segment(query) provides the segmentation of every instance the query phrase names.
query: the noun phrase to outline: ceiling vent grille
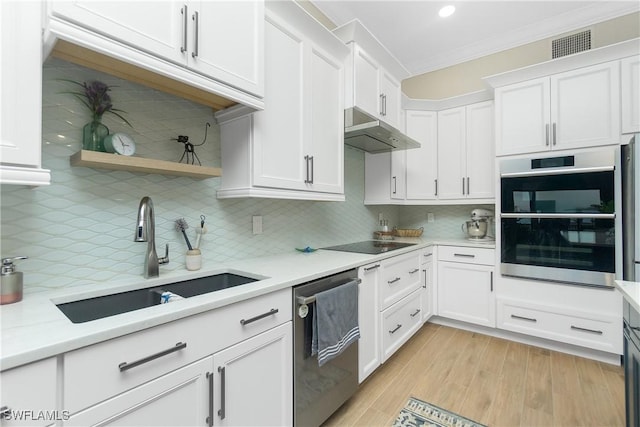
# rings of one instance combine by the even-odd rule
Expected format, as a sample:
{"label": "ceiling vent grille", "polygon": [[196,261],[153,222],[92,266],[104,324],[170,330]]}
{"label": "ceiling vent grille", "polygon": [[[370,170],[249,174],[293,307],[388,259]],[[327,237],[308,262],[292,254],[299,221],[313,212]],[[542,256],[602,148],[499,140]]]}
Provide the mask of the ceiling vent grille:
{"label": "ceiling vent grille", "polygon": [[592,49],[591,48],[591,30],[587,30],[582,32],[563,37],[558,39],[552,40],[552,57],[553,59]]}

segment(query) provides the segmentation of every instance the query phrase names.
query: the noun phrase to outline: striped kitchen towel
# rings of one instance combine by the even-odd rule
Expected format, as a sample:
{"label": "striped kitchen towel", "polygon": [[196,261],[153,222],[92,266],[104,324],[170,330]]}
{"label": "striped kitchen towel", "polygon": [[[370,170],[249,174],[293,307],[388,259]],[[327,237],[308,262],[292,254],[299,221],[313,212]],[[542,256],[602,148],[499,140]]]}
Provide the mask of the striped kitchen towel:
{"label": "striped kitchen towel", "polygon": [[356,280],[346,284],[321,292],[316,293],[315,310],[313,310],[313,331],[312,354],[317,352],[319,367],[340,354],[350,345],[360,338],[358,322],[358,284]]}

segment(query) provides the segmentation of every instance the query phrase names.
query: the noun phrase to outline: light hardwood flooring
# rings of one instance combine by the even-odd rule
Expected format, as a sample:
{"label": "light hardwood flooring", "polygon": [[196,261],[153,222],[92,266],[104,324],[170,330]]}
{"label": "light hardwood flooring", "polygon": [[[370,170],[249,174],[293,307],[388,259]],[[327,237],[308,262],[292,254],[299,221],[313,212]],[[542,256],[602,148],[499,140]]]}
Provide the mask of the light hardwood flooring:
{"label": "light hardwood flooring", "polygon": [[357,393],[326,421],[324,426],[390,426],[409,397],[421,399],[489,426],[568,426],[625,426],[624,399],[624,368],[595,361],[467,331],[427,323],[420,331],[361,385]]}

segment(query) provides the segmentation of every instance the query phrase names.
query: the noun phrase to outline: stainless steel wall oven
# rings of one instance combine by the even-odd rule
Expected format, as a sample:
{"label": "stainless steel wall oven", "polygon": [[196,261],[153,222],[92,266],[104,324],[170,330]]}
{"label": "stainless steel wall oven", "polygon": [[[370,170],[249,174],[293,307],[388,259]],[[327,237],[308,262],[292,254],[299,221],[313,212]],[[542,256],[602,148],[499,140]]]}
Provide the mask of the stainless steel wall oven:
{"label": "stainless steel wall oven", "polygon": [[616,189],[615,178],[616,150],[612,149],[557,157],[508,159],[501,161],[501,212],[500,216],[501,238],[501,273],[505,275],[591,286],[611,287],[615,276],[616,262],[615,211]]}

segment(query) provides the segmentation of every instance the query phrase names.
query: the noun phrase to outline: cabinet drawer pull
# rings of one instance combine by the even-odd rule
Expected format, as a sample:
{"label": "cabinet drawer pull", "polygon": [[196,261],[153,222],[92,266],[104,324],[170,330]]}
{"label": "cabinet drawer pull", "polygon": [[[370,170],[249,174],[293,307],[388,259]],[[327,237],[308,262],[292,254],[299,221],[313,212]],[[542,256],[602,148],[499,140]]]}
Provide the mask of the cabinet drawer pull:
{"label": "cabinet drawer pull", "polygon": [[178,342],[174,347],[167,349],[135,361],[130,363],[126,362],[123,362],[118,365],[120,371],[123,372],[156,359],[172,353],[183,349],[187,347],[187,343]]}
{"label": "cabinet drawer pull", "polygon": [[414,274],[420,271],[417,267],[416,269],[409,271],[409,274]]}
{"label": "cabinet drawer pull", "polygon": [[512,314],[511,317],[512,318],[516,319],[529,321],[532,322],[537,322],[537,319],[533,318],[526,317],[515,315]]}
{"label": "cabinet drawer pull", "polygon": [[364,270],[366,272],[376,269],[380,267],[380,264],[377,264],[369,267],[365,267]]}
{"label": "cabinet drawer pull", "polygon": [[213,427],[214,418],[213,414],[214,410],[214,405],[213,401],[214,397],[214,388],[213,373],[207,371],[206,376],[209,382],[209,396],[208,400],[209,406],[209,413],[207,419],[206,417],[206,422],[209,427]]}
{"label": "cabinet drawer pull", "polygon": [[220,408],[217,413],[221,420],[224,420],[226,415],[225,410],[226,412],[225,403],[226,397],[225,392],[226,386],[225,388],[226,376],[226,368],[222,366],[218,366],[218,371],[220,374],[221,391],[220,396]]}
{"label": "cabinet drawer pull", "polygon": [[392,334],[399,330],[402,326],[401,324],[397,324],[397,325],[394,329],[389,331],[390,334]]}
{"label": "cabinet drawer pull", "polygon": [[419,309],[417,309],[414,313],[410,314],[410,318],[411,316],[412,318],[419,314],[421,310]]}
{"label": "cabinet drawer pull", "polygon": [[475,255],[471,254],[468,254],[454,253],[454,256],[457,257],[471,258],[475,258]]}
{"label": "cabinet drawer pull", "polygon": [[279,309],[271,309],[270,311],[248,319],[242,319],[240,320],[240,324],[244,326],[248,324],[264,318],[275,314],[278,313]]}
{"label": "cabinet drawer pull", "polygon": [[387,281],[388,284],[392,284],[401,280],[400,276],[395,278]]}
{"label": "cabinet drawer pull", "polygon": [[577,330],[579,331],[593,333],[593,334],[602,335],[603,333],[603,331],[599,330],[594,330],[586,328],[579,327],[577,326],[571,325],[571,329],[573,330]]}
{"label": "cabinet drawer pull", "polygon": [[182,45],[180,49],[181,53],[182,53],[186,52],[187,48],[187,28],[188,24],[187,11],[187,5],[183,5],[183,8],[181,9],[181,13],[183,16],[183,36]]}

